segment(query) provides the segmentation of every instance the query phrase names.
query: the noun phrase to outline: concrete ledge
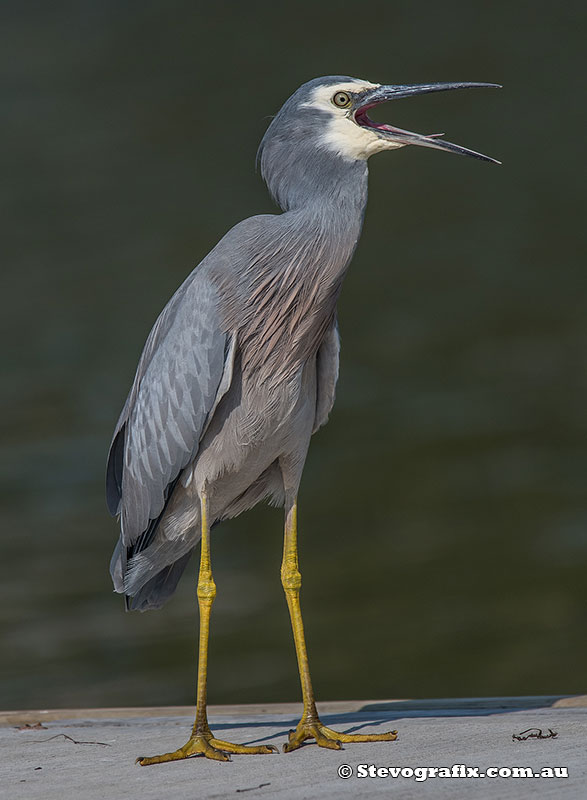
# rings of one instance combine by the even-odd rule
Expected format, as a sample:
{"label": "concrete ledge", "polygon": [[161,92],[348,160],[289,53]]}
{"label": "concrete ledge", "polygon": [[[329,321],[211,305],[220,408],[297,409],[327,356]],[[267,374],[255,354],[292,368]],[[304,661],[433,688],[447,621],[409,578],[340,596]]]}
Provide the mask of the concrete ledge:
{"label": "concrete ledge", "polygon": [[[41,710],[3,712],[0,730],[0,797],[9,800],[108,800],[119,797],[129,800],[189,800],[233,798],[244,791],[249,797],[285,800],[317,800],[394,797],[410,800],[426,796],[438,800],[583,800],[587,795],[587,696],[560,696],[536,697],[350,701],[318,704],[322,721],[337,731],[368,734],[398,729],[398,741],[345,745],[343,750],[326,750],[309,743],[290,754],[234,756],[228,764],[198,757],[151,767],[136,766],[135,757],[172,751],[187,741],[194,712],[193,707]],[[300,704],[213,706],[209,711],[211,729],[220,739],[245,744],[272,744],[280,749],[300,717]],[[531,777],[430,777],[418,783],[414,771],[423,767],[450,770],[456,764],[483,772],[491,768],[522,768],[531,771]],[[568,769],[568,778],[540,777],[542,768]],[[360,777],[366,766],[384,770],[381,776]],[[521,740],[514,738],[533,728],[545,735]],[[393,778],[391,768],[413,773]],[[351,771],[344,780],[339,770]]]}
{"label": "concrete ledge", "polygon": [[[319,703],[320,712],[338,714],[383,711],[447,710],[557,708],[587,707],[587,695],[551,695],[545,696],[502,697],[490,698],[398,699],[362,701],[332,701]],[[0,725],[20,725],[46,721],[85,719],[121,719],[193,716],[195,706],[91,708],[87,709],[48,709],[0,711]],[[299,715],[302,709],[301,703],[210,705],[209,715],[232,716],[248,716],[284,714]]]}

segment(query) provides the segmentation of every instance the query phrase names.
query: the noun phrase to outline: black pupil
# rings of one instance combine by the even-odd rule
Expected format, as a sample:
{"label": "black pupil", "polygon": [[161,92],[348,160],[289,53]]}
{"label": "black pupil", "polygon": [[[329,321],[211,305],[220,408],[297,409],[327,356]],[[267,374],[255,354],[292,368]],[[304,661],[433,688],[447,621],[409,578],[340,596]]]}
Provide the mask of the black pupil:
{"label": "black pupil", "polygon": [[344,105],[347,103],[348,99],[347,95],[343,93],[339,93],[337,97],[337,101],[339,105]]}

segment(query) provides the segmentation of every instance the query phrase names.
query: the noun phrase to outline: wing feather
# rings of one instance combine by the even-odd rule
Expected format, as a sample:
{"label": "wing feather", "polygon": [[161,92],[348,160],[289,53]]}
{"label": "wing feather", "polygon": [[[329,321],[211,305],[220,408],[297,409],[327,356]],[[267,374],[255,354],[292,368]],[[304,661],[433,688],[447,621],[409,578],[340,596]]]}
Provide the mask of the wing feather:
{"label": "wing feather", "polygon": [[227,388],[225,362],[234,357],[234,342],[222,329],[219,317],[216,289],[203,271],[196,270],[171,299],[156,322],[146,342],[129,395],[117,425],[110,451],[107,474],[107,493],[110,511],[121,515],[121,544],[129,549],[148,529],[151,521],[159,518],[169,496],[169,488],[197,453],[200,440],[211,412],[217,403],[219,390],[224,393]]}

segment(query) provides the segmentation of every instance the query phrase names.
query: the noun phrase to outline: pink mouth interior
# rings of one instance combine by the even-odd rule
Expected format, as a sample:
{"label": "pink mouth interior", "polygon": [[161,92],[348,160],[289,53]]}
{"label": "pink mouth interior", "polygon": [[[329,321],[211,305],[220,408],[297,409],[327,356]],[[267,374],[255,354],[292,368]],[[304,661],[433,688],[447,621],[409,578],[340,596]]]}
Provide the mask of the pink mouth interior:
{"label": "pink mouth interior", "polygon": [[[369,117],[367,113],[368,109],[375,106],[376,104],[362,106],[355,114],[355,120],[358,125],[364,127],[386,131],[390,133],[394,133],[423,136],[419,134],[413,134],[413,132],[392,126],[388,124],[376,122]],[[424,135],[424,138],[437,138],[443,136],[443,133],[435,133]]]}
{"label": "pink mouth interior", "polygon": [[360,126],[389,131],[390,132],[395,132],[401,129],[397,129],[392,126],[383,123],[379,123],[371,119],[367,114],[367,110],[374,106],[368,105],[358,109],[355,115],[355,120]]}

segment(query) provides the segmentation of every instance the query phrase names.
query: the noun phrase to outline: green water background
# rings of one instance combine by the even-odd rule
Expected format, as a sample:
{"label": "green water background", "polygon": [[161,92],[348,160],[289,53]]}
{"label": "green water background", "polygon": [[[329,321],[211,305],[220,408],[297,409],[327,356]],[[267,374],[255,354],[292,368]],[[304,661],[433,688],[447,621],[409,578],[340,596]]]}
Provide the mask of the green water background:
{"label": "green water background", "polygon": [[[125,614],[111,587],[107,566],[117,531],[103,504],[103,473],[107,447],[145,337],[169,295],[228,228],[246,216],[274,210],[254,166],[255,150],[272,114],[299,84],[317,75],[341,73],[389,83],[465,80],[503,82],[505,89],[422,97],[377,110],[378,118],[422,132],[445,130],[449,139],[504,160],[502,168],[416,147],[373,158],[365,230],[341,297],[342,366],[335,412],[310,449],[300,497],[300,549],[307,634],[315,687],[322,699],[571,693],[585,692],[587,525],[585,201],[585,3],[575,2],[313,3],[59,2],[3,4],[3,270],[2,468],[0,621],[2,641],[0,708],[188,703],[193,699],[197,615],[194,601],[195,561],[172,602],[156,614]],[[282,512],[261,507],[214,531],[213,556],[218,593],[212,620],[210,702],[289,701],[299,697],[294,651],[279,579]]]}

